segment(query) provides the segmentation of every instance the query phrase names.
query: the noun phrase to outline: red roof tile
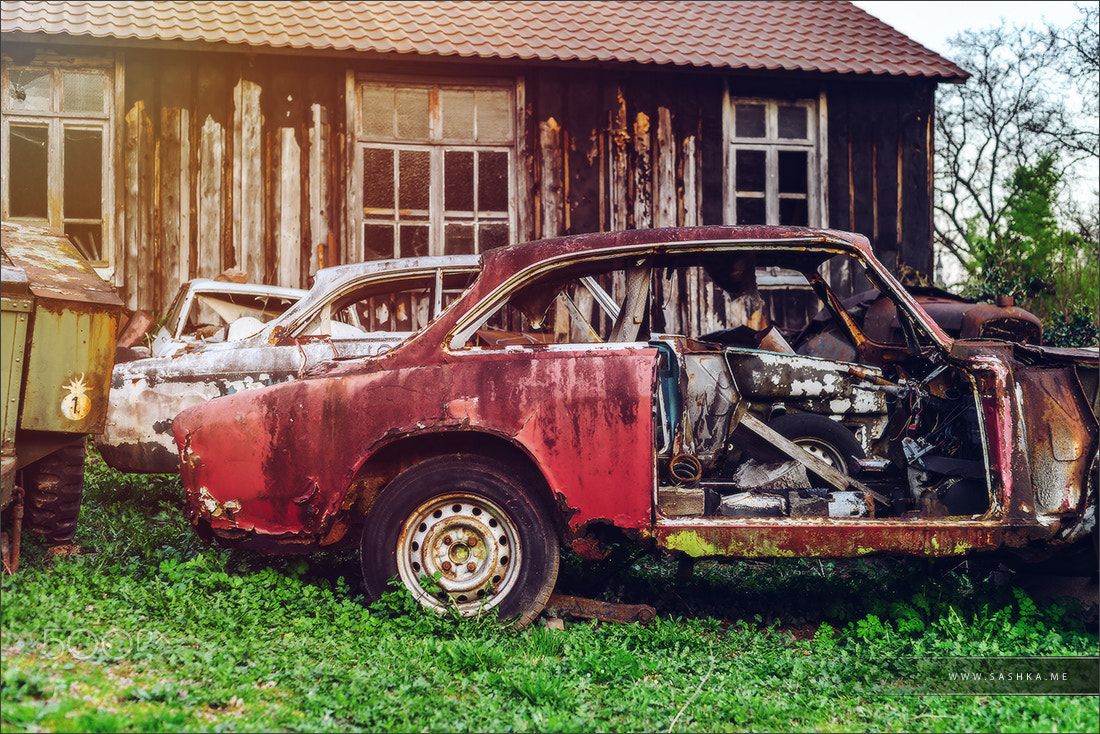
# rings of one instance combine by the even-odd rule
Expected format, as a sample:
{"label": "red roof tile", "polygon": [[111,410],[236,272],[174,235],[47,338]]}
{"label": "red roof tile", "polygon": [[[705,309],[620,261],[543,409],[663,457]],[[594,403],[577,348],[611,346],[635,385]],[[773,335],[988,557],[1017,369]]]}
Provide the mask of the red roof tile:
{"label": "red roof tile", "polygon": [[600,0],[541,2],[458,0],[421,0],[406,2],[239,1],[223,2],[173,2],[112,0],[85,2],[4,2],[0,7],[0,27],[5,32],[61,34],[107,38],[216,42],[285,48],[517,59],[637,62],[693,66],[924,77],[956,81],[968,76],[960,68],[852,4],[836,0],[786,0],[769,2]]}

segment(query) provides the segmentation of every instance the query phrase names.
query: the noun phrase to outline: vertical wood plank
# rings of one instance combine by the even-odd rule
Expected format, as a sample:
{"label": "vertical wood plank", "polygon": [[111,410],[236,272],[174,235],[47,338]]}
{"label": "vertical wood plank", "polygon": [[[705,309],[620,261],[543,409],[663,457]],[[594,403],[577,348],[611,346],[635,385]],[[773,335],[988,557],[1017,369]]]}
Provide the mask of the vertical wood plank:
{"label": "vertical wood plank", "polygon": [[163,289],[160,302],[167,304],[182,283],[189,279],[191,270],[190,253],[191,195],[190,112],[187,108],[165,107],[161,110],[161,139],[158,147],[160,155],[160,236],[163,267]]}
{"label": "vertical wood plank", "polygon": [[329,129],[327,108],[315,102],[311,107],[311,121],[309,131],[309,171],[308,175],[309,213],[311,244],[308,276],[312,276],[320,268],[329,265],[330,255],[326,253],[330,232],[328,222],[329,213],[328,204],[329,197],[328,140]]}
{"label": "vertical wood plank", "polygon": [[540,185],[540,198],[542,207],[541,228],[541,237],[546,238],[560,235],[562,230],[563,178],[564,180],[561,128],[555,119],[552,117],[540,124],[540,163],[542,174]]}
{"label": "vertical wood plank", "polygon": [[630,138],[627,128],[627,118],[625,98],[621,86],[617,93],[616,104],[610,124],[611,135],[610,214],[610,225],[612,230],[623,230],[629,227],[628,200],[629,190],[628,165],[628,145]]}
{"label": "vertical wood plank", "polygon": [[153,193],[153,141],[151,121],[147,113],[145,99],[137,99],[126,114],[125,168],[126,172],[126,208],[129,213],[126,220],[126,258],[125,297],[129,308],[142,308],[155,303],[152,275],[156,259],[152,229]]}
{"label": "vertical wood plank", "polygon": [[594,232],[600,230],[600,174],[602,163],[600,156],[600,105],[602,76],[594,73],[571,77],[566,97],[565,116],[562,121],[563,127],[568,133],[565,148],[567,171],[566,232]]}
{"label": "vertical wood plank", "polygon": [[651,145],[650,136],[650,118],[643,112],[639,112],[635,117],[633,126],[634,176],[633,224],[636,229],[651,228],[653,220],[653,206]]}
{"label": "vertical wood plank", "polygon": [[654,185],[656,206],[654,227],[673,227],[677,225],[678,201],[676,180],[677,152],[672,126],[672,116],[668,107],[660,106],[658,110],[658,123],[656,135],[657,159]]}
{"label": "vertical wood plank", "polygon": [[898,230],[899,262],[906,264],[923,273],[932,273],[934,268],[932,219],[933,185],[933,136],[934,84],[927,84],[911,90],[901,103],[900,143],[902,147],[901,178],[901,223]]}
{"label": "vertical wood plank", "polygon": [[357,148],[358,102],[355,72],[349,68],[345,75],[344,93],[345,107],[345,119],[352,128],[345,131],[344,139],[345,155],[344,161],[346,167],[342,178],[349,182],[346,194],[347,208],[345,215],[345,231],[341,241],[340,259],[342,263],[360,262],[363,258],[363,235],[362,228],[363,206],[363,160]]}
{"label": "vertical wood plank", "polygon": [[263,142],[263,117],[260,105],[261,88],[256,82],[241,78],[234,89],[234,110],[233,193],[234,197],[233,246],[237,266],[245,272],[250,282],[261,283],[265,280],[264,231]]}
{"label": "vertical wood plank", "polygon": [[300,148],[293,128],[283,127],[279,129],[279,164],[275,182],[276,189],[275,200],[278,221],[275,254],[275,271],[277,285],[300,287],[302,283],[301,274],[301,182],[302,178]]}
{"label": "vertical wood plank", "polygon": [[696,154],[696,136],[690,135],[685,138],[682,144],[681,162],[682,170],[681,176],[683,181],[683,226],[687,227],[700,226],[699,209],[700,193],[698,189],[700,178],[698,174],[699,161]]}
{"label": "vertical wood plank", "polygon": [[224,221],[225,203],[225,190],[224,183],[226,130],[209,115],[204,121],[200,134],[198,161],[196,220],[197,243],[194,273],[198,276],[213,277],[221,272],[223,261],[221,244],[226,238],[226,229]]}

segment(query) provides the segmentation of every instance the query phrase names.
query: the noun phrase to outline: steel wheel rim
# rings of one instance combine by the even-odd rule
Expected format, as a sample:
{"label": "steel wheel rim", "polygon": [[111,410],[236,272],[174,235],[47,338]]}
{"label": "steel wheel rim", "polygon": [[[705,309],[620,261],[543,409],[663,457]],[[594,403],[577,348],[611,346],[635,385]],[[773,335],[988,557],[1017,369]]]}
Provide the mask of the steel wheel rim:
{"label": "steel wheel rim", "polygon": [[[439,611],[452,608],[464,616],[470,616],[499,604],[516,584],[522,559],[518,528],[502,508],[488,499],[460,494],[452,494],[427,500],[415,509],[403,525],[398,539],[397,558],[398,573],[402,582],[422,604]],[[434,579],[438,572],[439,578],[426,589],[421,584],[421,578]]]}
{"label": "steel wheel rim", "polygon": [[804,438],[793,441],[796,445],[839,472],[846,473],[847,469],[847,463],[831,444],[808,438]]}

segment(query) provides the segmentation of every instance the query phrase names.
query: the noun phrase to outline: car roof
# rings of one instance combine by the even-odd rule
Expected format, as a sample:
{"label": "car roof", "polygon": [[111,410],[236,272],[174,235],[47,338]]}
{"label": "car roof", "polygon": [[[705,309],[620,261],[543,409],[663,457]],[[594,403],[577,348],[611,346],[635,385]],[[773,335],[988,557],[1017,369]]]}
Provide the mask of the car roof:
{"label": "car roof", "polygon": [[566,257],[588,254],[597,255],[610,255],[621,250],[625,254],[633,250],[666,245],[674,248],[723,242],[739,242],[764,250],[770,247],[786,248],[795,243],[841,246],[858,249],[873,259],[871,248],[867,239],[862,235],[834,230],[781,226],[712,225],[714,226],[643,229],[576,235],[538,241],[488,251],[482,255],[484,262],[483,269],[489,279],[495,282],[536,263]]}
{"label": "car roof", "polygon": [[186,282],[185,287],[193,293],[206,292],[283,296],[294,298],[301,298],[307,293],[306,289],[255,283],[241,283],[205,278],[196,278]]}
{"label": "car roof", "polygon": [[314,289],[326,290],[336,284],[348,280],[355,280],[371,274],[394,273],[409,271],[444,268],[476,268],[481,262],[481,255],[452,255],[448,256],[430,256],[366,261],[329,267],[318,270],[314,277]]}

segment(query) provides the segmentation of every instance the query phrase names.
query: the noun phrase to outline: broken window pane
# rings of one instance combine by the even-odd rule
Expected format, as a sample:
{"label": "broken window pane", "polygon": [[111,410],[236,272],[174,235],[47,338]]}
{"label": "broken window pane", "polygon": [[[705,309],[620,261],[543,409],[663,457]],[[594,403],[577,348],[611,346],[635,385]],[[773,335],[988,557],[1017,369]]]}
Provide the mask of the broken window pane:
{"label": "broken window pane", "polygon": [[8,103],[12,111],[49,111],[51,107],[51,91],[50,74],[49,70],[14,69],[9,72],[9,98]]}
{"label": "broken window pane", "polygon": [[482,224],[479,229],[480,249],[481,252],[500,247],[510,245],[509,228],[507,224],[494,223],[494,224]]}
{"label": "broken window pane", "polygon": [[102,245],[102,226],[97,223],[93,224],[66,222],[64,229],[65,233],[69,236],[82,255],[90,261],[94,262],[104,260]]}
{"label": "broken window pane", "polygon": [[395,134],[394,123],[394,90],[388,87],[364,86],[362,90],[361,103],[361,111],[363,134],[368,137],[393,138]]}
{"label": "broken window pane", "polygon": [[765,188],[766,152],[761,150],[736,150],[736,164],[735,184],[737,191],[754,191],[763,192]]}
{"label": "broken window pane", "polygon": [[449,212],[458,211],[473,212],[475,208],[474,203],[474,180],[473,175],[474,155],[473,151],[448,151],[445,156],[444,173],[444,209]]}
{"label": "broken window pane", "polygon": [[478,207],[480,212],[493,211],[503,212],[508,210],[508,154],[504,152],[480,152],[478,159]]}
{"label": "broken window pane", "polygon": [[440,92],[443,129],[443,138],[449,140],[474,140],[474,121],[475,117],[474,92],[467,90],[444,90]]}
{"label": "broken window pane", "polygon": [[808,123],[807,118],[808,108],[801,106],[780,105],[778,109],[778,137],[786,139],[806,139],[808,135]]}
{"label": "broken window pane", "polygon": [[13,217],[47,219],[49,214],[47,194],[48,188],[48,137],[46,125],[13,123],[10,127],[8,152],[9,158],[9,169],[12,179],[9,191],[9,214]]}
{"label": "broken window pane", "polygon": [[766,137],[766,125],[765,106],[757,104],[737,104],[735,108],[736,129],[735,136],[740,137]]}
{"label": "broken window pane", "polygon": [[400,229],[400,257],[429,256],[429,231],[426,225],[417,225],[401,224]]}
{"label": "broken window pane", "polygon": [[86,112],[103,113],[105,108],[105,75],[97,72],[85,72],[67,71],[62,74],[62,110],[66,112]]}
{"label": "broken window pane", "polygon": [[394,244],[394,226],[379,224],[366,224],[364,228],[365,260],[387,259],[395,257]]}
{"label": "broken window pane", "polygon": [[808,226],[809,222],[808,213],[808,208],[806,199],[780,199],[779,206],[779,224],[783,225],[802,226]]}
{"label": "broken window pane", "polygon": [[102,131],[66,128],[64,132],[64,219],[101,219],[102,215],[101,190],[102,184]]}

